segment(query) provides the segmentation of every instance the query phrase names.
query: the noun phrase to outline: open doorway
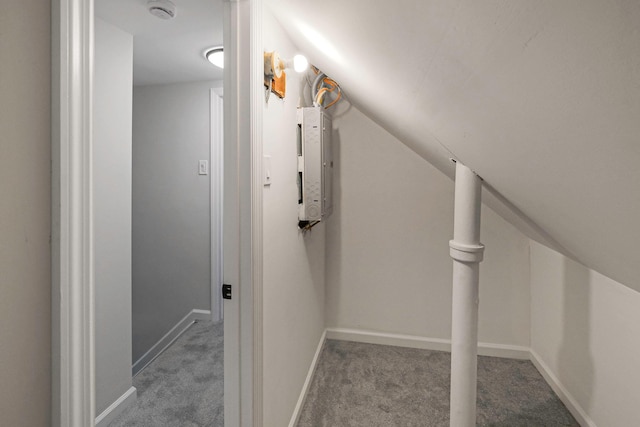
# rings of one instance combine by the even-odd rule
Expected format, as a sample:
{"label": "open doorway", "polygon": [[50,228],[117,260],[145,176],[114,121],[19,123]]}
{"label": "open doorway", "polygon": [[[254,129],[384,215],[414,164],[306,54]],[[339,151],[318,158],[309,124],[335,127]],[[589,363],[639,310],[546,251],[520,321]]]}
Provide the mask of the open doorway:
{"label": "open doorway", "polygon": [[205,50],[222,45],[222,0],[183,0],[167,11],[172,17],[149,13],[152,6],[172,7],[170,3],[129,0],[95,0],[94,144],[94,210],[96,349],[95,355],[96,423],[99,427],[137,424],[142,419],[153,419],[157,425],[223,425],[223,337],[221,293],[222,183],[222,70],[205,61]]}
{"label": "open doorway", "polygon": [[[95,106],[93,92],[94,68],[94,0],[55,0],[52,4],[52,75],[52,289],[52,426],[83,427],[95,425],[96,415],[96,313],[94,253],[95,185],[93,177],[94,140],[93,127]],[[252,31],[252,23],[260,23],[262,1],[250,2],[224,2],[225,87],[224,110],[224,281],[232,286],[233,298],[224,300],[224,389],[225,427],[261,425],[261,351],[262,345],[261,312],[262,204],[262,174],[256,174],[253,160],[262,156],[261,122],[262,62],[250,60],[261,56],[262,46],[259,31]],[[117,407],[131,396],[123,394],[113,403]],[[254,124],[247,126],[247,117],[253,118]],[[253,33],[258,36],[250,42]]]}

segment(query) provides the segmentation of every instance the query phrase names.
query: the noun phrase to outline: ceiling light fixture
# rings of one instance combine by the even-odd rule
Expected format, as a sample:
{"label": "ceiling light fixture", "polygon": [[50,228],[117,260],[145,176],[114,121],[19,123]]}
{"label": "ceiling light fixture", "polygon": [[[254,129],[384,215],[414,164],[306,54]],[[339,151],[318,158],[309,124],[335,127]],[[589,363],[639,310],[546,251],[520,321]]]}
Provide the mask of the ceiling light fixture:
{"label": "ceiling light fixture", "polygon": [[161,19],[166,20],[172,19],[176,16],[177,10],[175,5],[169,0],[149,0],[147,3],[147,7],[150,13],[155,16]]}
{"label": "ceiling light fixture", "polygon": [[224,68],[224,54],[223,47],[215,47],[209,49],[205,51],[204,55],[206,59],[214,65],[220,68]]}

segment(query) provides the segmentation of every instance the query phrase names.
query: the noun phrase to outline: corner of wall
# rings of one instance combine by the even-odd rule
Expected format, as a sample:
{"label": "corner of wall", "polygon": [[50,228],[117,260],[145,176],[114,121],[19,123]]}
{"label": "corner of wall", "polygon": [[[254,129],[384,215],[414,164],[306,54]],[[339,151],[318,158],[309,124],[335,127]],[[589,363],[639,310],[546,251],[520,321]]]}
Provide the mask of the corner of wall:
{"label": "corner of wall", "polygon": [[132,386],[109,406],[96,417],[95,422],[95,427],[108,427],[112,421],[129,407],[133,405],[137,399],[137,389]]}
{"label": "corner of wall", "polygon": [[529,332],[528,347],[531,348],[532,346],[532,324],[533,320],[532,315],[533,317],[532,308],[532,260],[531,251],[532,239],[529,238],[527,244],[527,255],[528,265],[527,263],[528,271],[527,275],[528,279],[528,289],[529,311]]}
{"label": "corner of wall", "polygon": [[96,19],[95,32],[95,62],[93,124],[93,150],[92,154],[94,202],[95,333],[96,337],[95,366],[96,410],[100,411],[107,407],[131,386],[131,270],[132,201],[131,190],[132,177],[131,158],[132,142],[131,138],[132,118],[133,40],[132,35],[100,19]]}
{"label": "corner of wall", "polygon": [[[318,350],[318,340],[323,334],[325,326],[325,224],[321,223],[305,234],[298,227],[297,170],[297,104],[300,87],[298,74],[290,73],[287,77],[286,97],[281,99],[272,94],[267,102],[263,101],[263,155],[270,155],[271,184],[263,188],[263,342],[263,362],[270,369],[265,369],[263,377],[263,390],[279,389],[278,393],[264,393],[263,415],[265,425],[288,425],[292,413],[300,402],[300,389],[304,390],[310,367],[314,364],[314,355]],[[277,50],[282,57],[292,57],[297,50],[268,8],[263,15],[263,38],[265,50]]]}
{"label": "corner of wall", "polygon": [[640,293],[596,272],[537,242],[531,242],[532,341],[531,346],[532,360],[582,425],[595,425],[623,427],[631,425],[640,425],[640,413],[637,409],[637,397],[640,393],[640,370],[635,360],[640,352],[640,344],[636,338],[640,333]]}

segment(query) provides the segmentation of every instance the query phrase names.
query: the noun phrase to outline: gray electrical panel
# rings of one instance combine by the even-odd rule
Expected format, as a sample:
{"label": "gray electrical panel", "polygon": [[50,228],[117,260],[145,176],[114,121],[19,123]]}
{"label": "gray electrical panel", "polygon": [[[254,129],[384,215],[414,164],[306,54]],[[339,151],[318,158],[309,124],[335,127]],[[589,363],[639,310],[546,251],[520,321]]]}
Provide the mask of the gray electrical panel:
{"label": "gray electrical panel", "polygon": [[332,190],[333,162],[331,142],[332,126],[331,117],[325,113],[323,107],[305,107],[298,109],[298,190],[299,220],[303,222],[311,222],[320,221],[330,215],[333,209]]}

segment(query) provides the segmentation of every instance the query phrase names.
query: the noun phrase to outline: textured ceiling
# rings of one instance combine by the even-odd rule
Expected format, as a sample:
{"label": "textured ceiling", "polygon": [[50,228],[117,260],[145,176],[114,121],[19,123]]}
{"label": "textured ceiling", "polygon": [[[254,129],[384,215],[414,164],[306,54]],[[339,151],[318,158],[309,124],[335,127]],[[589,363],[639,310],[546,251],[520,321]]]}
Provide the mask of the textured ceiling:
{"label": "textured ceiling", "polygon": [[177,10],[176,18],[169,20],[162,20],[150,14],[146,8],[147,0],[95,0],[96,16],[120,28],[134,36],[134,85],[164,84],[169,83],[222,79],[222,70],[213,66],[204,59],[204,51],[208,48],[223,45],[223,0],[174,0]]}
{"label": "textured ceiling", "polygon": [[636,290],[640,290],[640,44],[640,2],[633,0],[504,1],[450,0],[348,1],[266,0],[298,47],[321,69],[338,81],[356,106],[439,169],[451,176],[453,169],[448,157],[456,157],[480,174],[492,194],[487,194],[486,202],[530,236],[573,257],[585,265]]}

